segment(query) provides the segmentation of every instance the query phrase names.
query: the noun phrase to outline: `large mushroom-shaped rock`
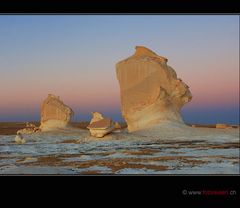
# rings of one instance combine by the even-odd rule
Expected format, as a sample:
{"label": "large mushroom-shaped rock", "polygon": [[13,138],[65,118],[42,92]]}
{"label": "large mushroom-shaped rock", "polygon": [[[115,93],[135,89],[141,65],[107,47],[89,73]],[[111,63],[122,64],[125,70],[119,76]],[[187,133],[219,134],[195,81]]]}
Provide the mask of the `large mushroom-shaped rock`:
{"label": "large mushroom-shaped rock", "polygon": [[124,60],[117,63],[116,68],[117,78],[120,84],[121,106],[122,114],[126,121],[128,126],[128,131],[131,132],[147,128],[166,121],[171,121],[183,123],[180,113],[182,106],[191,100],[192,96],[188,86],[178,78],[174,69],[167,65],[167,58],[162,57],[145,47],[137,45],[135,54]]}
{"label": "large mushroom-shaped rock", "polygon": [[40,129],[43,131],[51,130],[54,129],[63,128],[67,127],[70,122],[72,117],[74,114],[73,110],[62,102],[59,97],[51,94],[49,94],[47,98],[43,101],[41,108],[41,124]]}
{"label": "large mushroom-shaped rock", "polygon": [[104,118],[101,113],[96,112],[94,112],[92,113],[93,117],[90,122],[90,123],[87,127],[90,131],[91,136],[97,137],[99,138],[103,137],[107,134],[108,134],[114,130],[114,124],[112,120],[108,118]]}

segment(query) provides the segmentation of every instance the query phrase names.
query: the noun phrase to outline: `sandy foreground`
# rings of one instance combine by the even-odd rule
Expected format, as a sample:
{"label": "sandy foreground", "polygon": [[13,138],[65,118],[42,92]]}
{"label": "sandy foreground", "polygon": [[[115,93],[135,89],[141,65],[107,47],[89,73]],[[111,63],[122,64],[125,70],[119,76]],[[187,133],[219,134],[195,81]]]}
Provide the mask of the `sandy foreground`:
{"label": "sandy foreground", "polygon": [[27,142],[24,144],[16,144],[14,140],[15,135],[0,135],[0,174],[239,174],[239,128],[227,129],[203,128],[200,127],[196,128],[178,124],[163,124],[147,130],[143,130],[136,133],[128,133],[126,129],[119,130],[102,138],[97,138],[91,137],[88,130],[77,128],[62,129],[57,131],[36,133],[31,135],[23,135]]}

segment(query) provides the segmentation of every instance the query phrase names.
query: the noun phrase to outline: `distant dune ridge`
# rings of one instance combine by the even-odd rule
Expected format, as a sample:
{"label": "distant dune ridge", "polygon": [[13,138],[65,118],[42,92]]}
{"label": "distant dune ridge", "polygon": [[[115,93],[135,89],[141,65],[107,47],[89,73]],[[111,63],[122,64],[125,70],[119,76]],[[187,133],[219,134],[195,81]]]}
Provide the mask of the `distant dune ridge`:
{"label": "distant dune ridge", "polygon": [[168,59],[163,57],[159,56],[148,48],[141,46],[137,46],[135,54],[126,59],[121,61],[116,64],[116,72],[120,87],[121,101],[121,106],[122,114],[127,123],[129,132],[133,132],[151,127],[157,124],[171,121],[180,123],[184,123],[180,114],[180,110],[186,103],[191,101],[192,95],[188,87],[182,80],[178,78],[175,70],[168,65],[167,64]]}

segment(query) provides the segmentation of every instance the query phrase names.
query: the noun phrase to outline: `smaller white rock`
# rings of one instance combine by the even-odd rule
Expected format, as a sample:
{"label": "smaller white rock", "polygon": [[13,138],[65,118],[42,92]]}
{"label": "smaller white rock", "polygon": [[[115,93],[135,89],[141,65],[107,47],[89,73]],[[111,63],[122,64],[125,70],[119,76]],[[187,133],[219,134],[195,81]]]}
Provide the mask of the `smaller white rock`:
{"label": "smaller white rock", "polygon": [[104,118],[101,114],[97,112],[93,112],[92,114],[93,116],[92,120],[91,120],[89,125],[87,127],[90,131],[91,136],[92,136],[100,138],[104,137],[107,134],[111,133],[114,129],[115,128],[114,125],[113,121],[109,118]]}
{"label": "smaller white rock", "polygon": [[22,144],[26,143],[26,141],[23,137],[21,133],[18,132],[15,138],[15,142],[18,144]]}

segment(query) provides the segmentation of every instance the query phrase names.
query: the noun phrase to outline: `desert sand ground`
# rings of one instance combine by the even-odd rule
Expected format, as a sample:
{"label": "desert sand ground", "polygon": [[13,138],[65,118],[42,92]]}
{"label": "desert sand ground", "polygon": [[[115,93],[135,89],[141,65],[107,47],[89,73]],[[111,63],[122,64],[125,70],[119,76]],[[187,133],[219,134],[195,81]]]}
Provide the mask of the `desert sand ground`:
{"label": "desert sand ground", "polygon": [[171,125],[166,124],[157,126],[151,129],[139,131],[136,133],[128,133],[126,127],[114,132],[102,138],[95,138],[90,136],[89,131],[85,128],[89,122],[72,123],[72,128],[49,132],[42,132],[23,136],[26,140],[25,144],[16,144],[14,140],[17,130],[25,127],[25,123],[0,123],[0,174],[239,174],[239,128],[225,129],[216,129],[212,126],[192,127],[179,124]]}

